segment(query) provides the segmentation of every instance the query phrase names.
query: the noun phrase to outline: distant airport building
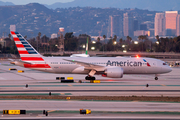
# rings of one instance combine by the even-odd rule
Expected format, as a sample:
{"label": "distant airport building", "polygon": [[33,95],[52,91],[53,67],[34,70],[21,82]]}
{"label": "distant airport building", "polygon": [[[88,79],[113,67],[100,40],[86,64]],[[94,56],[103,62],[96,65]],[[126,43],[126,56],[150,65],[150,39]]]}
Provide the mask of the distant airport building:
{"label": "distant airport building", "polygon": [[114,16],[109,16],[109,21],[108,32],[108,36],[106,37],[111,37],[109,36],[114,37],[114,35],[119,36],[117,37],[122,37],[123,35],[123,20],[122,16],[118,15],[112,15]]}
{"label": "distant airport building", "polygon": [[6,41],[2,38],[0,38],[0,43],[1,47],[6,47]]}
{"label": "distant airport building", "polygon": [[165,12],[166,22],[166,35],[169,36],[174,36],[178,33],[176,31],[177,27],[177,23],[176,20],[177,22],[178,11],[167,11]]}
{"label": "distant airport building", "polygon": [[57,38],[57,34],[56,33],[52,33],[54,34],[51,34],[51,39]]}
{"label": "distant airport building", "polygon": [[133,19],[133,15],[130,13],[124,13],[123,24],[123,28],[124,36],[128,36],[133,37],[134,36],[134,32],[133,29],[134,31],[134,27],[133,23],[134,23]]}
{"label": "distant airport building", "polygon": [[180,36],[180,14],[178,14],[177,19],[177,36]]}
{"label": "distant airport building", "polygon": [[155,22],[154,26],[155,30],[155,36],[158,36],[156,35],[161,36],[165,36],[166,34],[166,23],[165,14],[163,13],[156,13],[155,18]]}
{"label": "distant airport building", "polygon": [[139,37],[137,36],[146,35],[149,37],[150,35],[150,31],[140,30],[136,30],[138,31],[134,31],[134,36]]}
{"label": "distant airport building", "polygon": [[10,25],[10,31],[16,31],[16,25]]}

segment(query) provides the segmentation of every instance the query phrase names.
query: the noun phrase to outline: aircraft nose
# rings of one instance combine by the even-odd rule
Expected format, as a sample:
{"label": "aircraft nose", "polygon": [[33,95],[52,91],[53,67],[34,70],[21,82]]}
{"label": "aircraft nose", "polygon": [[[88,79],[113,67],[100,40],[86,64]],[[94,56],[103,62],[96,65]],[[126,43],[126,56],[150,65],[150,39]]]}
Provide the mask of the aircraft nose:
{"label": "aircraft nose", "polygon": [[171,72],[172,70],[172,68],[168,66],[162,69],[167,73]]}

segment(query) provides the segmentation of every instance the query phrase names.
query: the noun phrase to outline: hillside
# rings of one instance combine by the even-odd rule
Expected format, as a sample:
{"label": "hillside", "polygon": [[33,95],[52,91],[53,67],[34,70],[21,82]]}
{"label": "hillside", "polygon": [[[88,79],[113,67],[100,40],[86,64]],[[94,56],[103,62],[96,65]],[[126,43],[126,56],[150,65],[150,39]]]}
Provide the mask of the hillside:
{"label": "hillside", "polygon": [[10,6],[15,5],[13,3],[9,2],[4,2],[0,1],[0,6]]}
{"label": "hillside", "polygon": [[53,9],[60,8],[79,7],[88,7],[86,6],[101,8],[107,8],[107,7],[124,9],[125,8],[132,8],[145,9],[159,11],[176,10],[180,10],[179,5],[180,7],[180,0],[74,0],[73,2],[63,3],[55,3],[51,5],[47,6],[48,7]]}
{"label": "hillside", "polygon": [[[65,9],[63,8],[59,8],[54,10],[46,8],[45,6],[37,3],[31,3],[31,4],[15,6],[0,6],[0,36],[4,33],[9,33],[9,26],[13,24],[15,24],[17,28],[17,29],[21,34],[26,35],[30,38],[37,36],[38,32],[42,32],[42,35],[46,34],[49,38],[52,33],[57,33],[60,27],[64,27],[65,28],[65,32],[74,32],[75,35],[84,34],[88,34],[94,36],[98,36],[100,31],[102,31],[101,35],[107,35],[108,25],[109,16],[112,15],[123,15],[123,13],[128,12],[133,13],[134,17],[135,18],[140,22],[138,23],[142,23],[146,21],[150,21],[152,24],[154,21],[155,11],[142,10],[138,9],[124,9],[124,10],[113,8],[101,9],[103,8],[83,7],[77,7]],[[149,27],[153,27],[153,23],[152,26]]]}

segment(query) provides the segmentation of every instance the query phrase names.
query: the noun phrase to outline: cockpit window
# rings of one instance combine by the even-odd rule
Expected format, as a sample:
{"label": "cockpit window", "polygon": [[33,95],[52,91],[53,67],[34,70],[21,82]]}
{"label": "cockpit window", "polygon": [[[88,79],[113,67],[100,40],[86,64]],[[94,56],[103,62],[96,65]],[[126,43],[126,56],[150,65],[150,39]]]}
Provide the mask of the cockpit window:
{"label": "cockpit window", "polygon": [[168,65],[165,63],[163,63],[163,65]]}

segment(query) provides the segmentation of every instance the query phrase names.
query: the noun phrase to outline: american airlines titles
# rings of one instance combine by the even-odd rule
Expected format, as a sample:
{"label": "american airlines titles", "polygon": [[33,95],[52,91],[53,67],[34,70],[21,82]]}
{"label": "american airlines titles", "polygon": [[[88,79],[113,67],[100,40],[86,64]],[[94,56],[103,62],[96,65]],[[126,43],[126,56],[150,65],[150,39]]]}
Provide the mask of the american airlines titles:
{"label": "american airlines titles", "polygon": [[106,66],[124,66],[137,67],[142,66],[142,62],[130,61],[129,60],[125,61],[119,61],[121,62],[116,61],[112,61],[111,63],[110,59],[106,64]]}

